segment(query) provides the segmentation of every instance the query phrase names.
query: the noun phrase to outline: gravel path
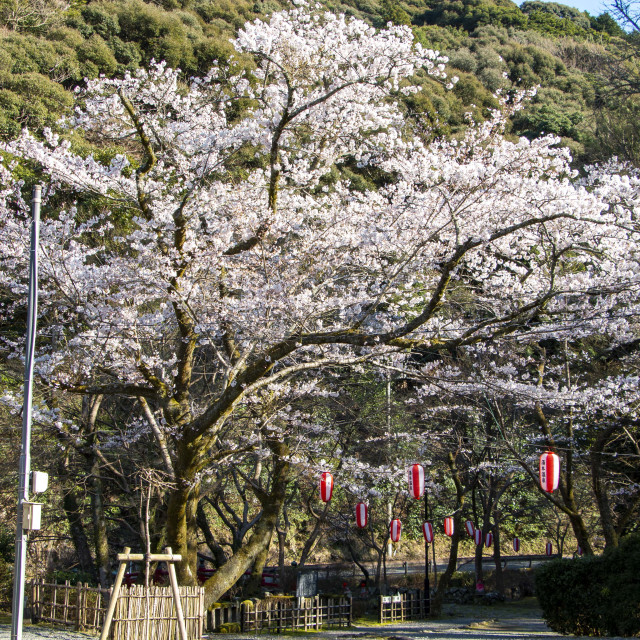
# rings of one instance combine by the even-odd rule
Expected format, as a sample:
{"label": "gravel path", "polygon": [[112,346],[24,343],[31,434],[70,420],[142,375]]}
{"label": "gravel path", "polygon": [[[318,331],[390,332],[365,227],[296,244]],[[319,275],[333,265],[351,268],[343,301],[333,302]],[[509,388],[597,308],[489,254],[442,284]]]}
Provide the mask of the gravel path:
{"label": "gravel path", "polygon": [[[558,640],[567,640],[568,636],[564,636],[551,631],[542,620],[534,599],[528,599],[520,602],[488,607],[451,605],[446,607],[442,619],[416,622],[407,622],[382,625],[355,625],[351,627],[312,633],[296,633],[295,637],[301,640],[527,640],[531,639]],[[24,625],[23,640],[96,640],[96,636],[40,625]],[[288,636],[260,634],[212,634],[210,638],[233,640],[282,640]],[[0,640],[10,640],[10,625],[0,625]],[[621,638],[601,638],[601,640],[624,640]]]}
{"label": "gravel path", "polygon": [[[42,624],[37,625],[25,624],[23,628],[23,632],[22,636],[23,640],[97,640],[98,636],[82,633],[78,633],[57,627],[53,627]],[[0,624],[0,640],[10,640],[11,634],[11,625]]]}

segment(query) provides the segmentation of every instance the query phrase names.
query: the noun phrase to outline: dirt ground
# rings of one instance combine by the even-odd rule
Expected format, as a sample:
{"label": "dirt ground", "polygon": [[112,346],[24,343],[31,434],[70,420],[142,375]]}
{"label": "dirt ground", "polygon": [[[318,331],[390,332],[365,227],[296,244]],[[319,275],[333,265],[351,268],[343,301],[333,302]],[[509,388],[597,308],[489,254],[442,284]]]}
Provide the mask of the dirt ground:
{"label": "dirt ground", "polygon": [[[216,636],[230,640],[246,640],[253,638],[264,640],[282,640],[283,636],[294,636],[303,640],[510,640],[542,639],[547,640],[565,640],[569,637],[552,632],[543,621],[535,598],[526,598],[522,600],[492,605],[445,605],[442,617],[436,620],[397,623],[382,625],[357,621],[352,627],[318,632],[276,635],[258,634],[220,634]],[[94,640],[97,637],[41,625],[25,625],[23,640]],[[10,640],[10,625],[0,623],[0,640]],[[623,640],[620,638],[604,638],[601,640]]]}

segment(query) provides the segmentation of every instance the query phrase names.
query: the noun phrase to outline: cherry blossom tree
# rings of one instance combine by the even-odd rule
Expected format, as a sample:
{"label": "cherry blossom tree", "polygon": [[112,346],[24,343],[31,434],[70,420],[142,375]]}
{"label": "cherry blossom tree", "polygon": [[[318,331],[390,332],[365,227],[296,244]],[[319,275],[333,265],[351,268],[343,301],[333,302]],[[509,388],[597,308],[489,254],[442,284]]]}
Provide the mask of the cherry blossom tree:
{"label": "cherry blossom tree", "polygon": [[[183,582],[195,581],[197,508],[206,471],[239,443],[222,452],[221,433],[240,408],[276,392],[289,379],[329,366],[342,366],[420,346],[443,350],[557,331],[555,298],[570,299],[565,326],[586,334],[613,322],[621,335],[633,331],[617,308],[634,306],[637,278],[635,213],[576,182],[568,154],[553,137],[513,141],[502,136],[506,115],[519,107],[521,96],[510,97],[485,123],[471,124],[464,138],[425,145],[408,130],[398,98],[411,90],[411,74],[428,72],[446,82],[445,58],[414,43],[408,27],[391,27],[378,32],[365,23],[302,7],[244,26],[233,45],[255,64],[245,71],[233,62],[213,67],[207,76],[182,84],[179,73],[160,64],[121,79],[96,79],[78,93],[78,107],[66,125],[96,141],[125,149],[107,161],[78,153],[64,137],[47,131],[43,142],[29,133],[3,146],[5,156],[35,163],[49,180],[51,192],[91,197],[94,215],[85,216],[81,207],[55,205],[59,198],[49,198],[41,234],[42,272],[41,324],[47,328],[38,355],[39,380],[61,393],[144,398],[167,442],[175,479],[167,505],[167,542],[185,559],[178,569]],[[286,439],[273,436],[264,441],[274,458],[273,484],[262,496],[262,515],[245,544],[207,584],[207,601],[215,601],[269,545],[285,495],[292,453]],[[6,197],[2,212],[5,229],[1,250],[0,284],[12,293],[16,302],[2,311],[8,315],[22,302],[26,284],[27,225]],[[375,170],[379,189],[362,190],[340,177],[340,165],[347,160],[364,173]],[[259,428],[247,435],[258,446]]]}

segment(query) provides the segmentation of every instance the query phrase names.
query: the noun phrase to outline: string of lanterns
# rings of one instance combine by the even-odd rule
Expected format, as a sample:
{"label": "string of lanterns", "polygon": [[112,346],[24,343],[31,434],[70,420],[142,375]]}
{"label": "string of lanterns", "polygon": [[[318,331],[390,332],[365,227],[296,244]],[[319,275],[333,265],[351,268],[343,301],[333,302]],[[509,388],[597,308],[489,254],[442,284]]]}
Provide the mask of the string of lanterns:
{"label": "string of lanterns", "polygon": [[[548,493],[555,491],[559,485],[560,461],[559,457],[551,451],[547,451],[540,456],[539,465],[539,479],[542,490]],[[419,464],[413,464],[408,471],[408,482],[410,495],[417,500],[423,496],[425,489],[425,475],[423,466]],[[489,532],[483,537],[482,531],[476,527],[471,520],[466,520],[465,525],[466,533],[473,538],[477,547],[483,544],[488,548],[493,545],[493,533]],[[333,475],[329,472],[322,472],[320,482],[320,497],[323,502],[329,502],[332,497],[334,485]],[[363,502],[358,502],[355,508],[356,524],[358,528],[366,528],[368,524],[368,505]],[[401,539],[402,525],[400,519],[394,517],[389,524],[389,535],[392,542],[397,543]],[[433,523],[425,521],[422,526],[423,535],[426,542],[430,544],[434,539]],[[444,533],[450,537],[454,535],[454,516],[446,516],[444,520]],[[516,536],[513,540],[513,548],[516,553],[520,550],[520,541]],[[550,556],[554,553],[551,541],[546,543],[546,555]],[[577,554],[582,556],[582,549],[578,546]]]}

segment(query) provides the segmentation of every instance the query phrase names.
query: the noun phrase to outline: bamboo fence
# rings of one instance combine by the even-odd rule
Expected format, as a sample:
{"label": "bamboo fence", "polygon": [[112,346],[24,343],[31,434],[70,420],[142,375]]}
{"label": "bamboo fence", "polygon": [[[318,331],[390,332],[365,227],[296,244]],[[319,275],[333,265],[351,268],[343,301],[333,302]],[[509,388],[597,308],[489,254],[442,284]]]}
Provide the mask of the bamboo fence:
{"label": "bamboo fence", "polygon": [[379,609],[379,622],[381,623],[426,618],[423,591],[419,590],[412,590],[401,594],[388,596],[380,596]]}
{"label": "bamboo fence", "polygon": [[[93,587],[80,583],[73,585],[68,581],[63,584],[49,583],[39,580],[30,583],[33,622],[43,622],[70,627],[82,631],[100,633],[103,626],[107,608],[112,590]],[[109,636],[111,640],[173,640],[178,637],[176,612],[170,587],[150,587],[147,595],[143,585],[134,585],[120,592]],[[180,594],[189,640],[201,640],[203,631],[204,619],[204,591],[202,587],[180,587]],[[149,621],[147,625],[147,605],[149,612]]]}
{"label": "bamboo fence", "polygon": [[[134,585],[122,591],[117,603],[112,625],[112,631],[110,637],[114,640],[172,640],[179,637],[176,613],[171,589],[167,587],[146,587],[139,585]],[[180,595],[188,639],[195,640],[202,639],[204,615],[204,589],[200,587],[180,587]]]}
{"label": "bamboo fence", "polygon": [[352,603],[351,598],[343,597],[318,596],[310,598],[268,598],[255,602],[245,602],[242,606],[242,632],[274,631],[280,633],[285,631],[301,629],[307,630],[312,629],[318,630],[325,626],[350,626],[352,621]]}
{"label": "bamboo fence", "polygon": [[110,598],[111,590],[97,587],[91,587],[79,582],[73,585],[68,580],[64,584],[54,583],[45,583],[43,579],[30,582],[32,617],[32,622],[47,622],[55,625],[70,626],[77,630],[90,631],[99,631],[103,623],[107,604]]}

